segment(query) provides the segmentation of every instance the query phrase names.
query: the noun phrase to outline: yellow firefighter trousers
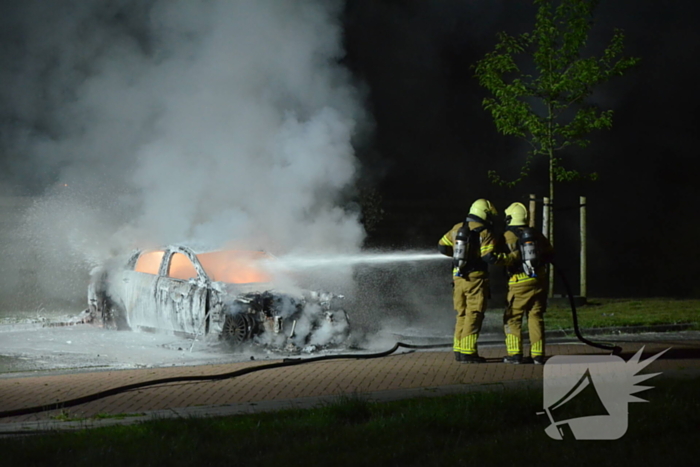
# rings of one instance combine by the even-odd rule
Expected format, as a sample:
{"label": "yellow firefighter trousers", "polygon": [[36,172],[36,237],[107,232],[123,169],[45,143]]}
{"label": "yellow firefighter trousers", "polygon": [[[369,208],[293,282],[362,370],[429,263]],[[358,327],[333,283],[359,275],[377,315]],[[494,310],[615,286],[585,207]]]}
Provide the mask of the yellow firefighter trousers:
{"label": "yellow firefighter trousers", "polygon": [[453,298],[454,308],[457,312],[453,347],[454,351],[472,355],[477,353],[477,340],[482,324],[489,294],[489,288],[488,278],[483,277],[466,279],[461,277],[454,277],[454,283]]}
{"label": "yellow firefighter trousers", "polygon": [[521,331],[523,317],[527,312],[529,336],[531,347],[531,356],[544,356],[544,322],[543,315],[546,311],[547,297],[547,282],[539,279],[509,284],[507,299],[507,305],[504,315],[504,327],[508,355],[522,354],[522,342]]}

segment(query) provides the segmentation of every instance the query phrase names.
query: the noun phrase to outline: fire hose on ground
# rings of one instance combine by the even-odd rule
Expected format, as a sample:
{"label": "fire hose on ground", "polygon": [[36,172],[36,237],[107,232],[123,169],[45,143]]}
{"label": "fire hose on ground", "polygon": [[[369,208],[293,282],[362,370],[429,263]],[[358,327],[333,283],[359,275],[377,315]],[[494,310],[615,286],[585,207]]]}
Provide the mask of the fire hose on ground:
{"label": "fire hose on ground", "polygon": [[43,405],[0,412],[0,418],[4,418],[28,415],[48,411],[63,409],[83,404],[125,392],[150,386],[179,382],[212,381],[224,380],[245,375],[254,372],[332,359],[365,359],[378,358],[390,355],[400,348],[417,349],[425,349],[452,346],[452,344],[414,345],[397,342],[391,349],[377,353],[365,354],[347,354],[329,355],[307,358],[286,358],[280,362],[273,363],[240,369],[236,371],[213,375],[202,375],[180,376],[158,379],[125,385],[70,400]]}
{"label": "fire hose on ground", "polygon": [[579,328],[577,312],[574,297],[569,283],[563,271],[554,262],[553,264],[554,268],[562,281],[564,285],[569,301],[572,313],[573,329],[578,340],[587,345],[598,348],[610,351],[616,355],[622,351],[621,347],[611,344],[606,344],[593,342],[583,337]]}
{"label": "fire hose on ground", "polygon": [[[333,359],[369,359],[385,357],[395,352],[400,348],[415,349],[424,349],[452,347],[452,343],[426,345],[416,345],[397,342],[391,349],[377,353],[363,354],[345,354],[329,355],[307,358],[286,358],[278,362],[240,369],[236,371],[213,375],[180,376],[158,379],[125,385],[70,400],[37,406],[0,412],[0,418],[4,418],[29,415],[42,412],[69,408],[125,392],[150,386],[179,382],[215,381],[233,378],[259,371]],[[569,299],[572,313],[573,327],[577,338],[583,343],[590,346],[610,351],[614,354],[621,353],[621,348],[612,344],[605,344],[593,342],[583,337],[578,326],[578,320],[574,298],[569,283],[560,268],[554,266],[564,285]]]}

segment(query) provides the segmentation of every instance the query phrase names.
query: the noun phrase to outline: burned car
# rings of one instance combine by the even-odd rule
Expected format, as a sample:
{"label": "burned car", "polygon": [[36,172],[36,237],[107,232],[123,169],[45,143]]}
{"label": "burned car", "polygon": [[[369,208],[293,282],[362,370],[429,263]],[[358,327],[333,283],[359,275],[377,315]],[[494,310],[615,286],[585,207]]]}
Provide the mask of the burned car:
{"label": "burned car", "polygon": [[349,335],[349,324],[346,312],[338,307],[342,300],[342,296],[306,290],[279,290],[274,287],[265,266],[266,262],[274,261],[274,257],[261,251],[224,250],[196,253],[188,247],[177,245],[155,250],[136,251],[121,260],[114,260],[92,271],[88,292],[87,321],[109,328],[171,333],[177,335],[197,338],[203,336],[224,340],[234,345],[250,343],[286,350],[313,350],[342,344]]}

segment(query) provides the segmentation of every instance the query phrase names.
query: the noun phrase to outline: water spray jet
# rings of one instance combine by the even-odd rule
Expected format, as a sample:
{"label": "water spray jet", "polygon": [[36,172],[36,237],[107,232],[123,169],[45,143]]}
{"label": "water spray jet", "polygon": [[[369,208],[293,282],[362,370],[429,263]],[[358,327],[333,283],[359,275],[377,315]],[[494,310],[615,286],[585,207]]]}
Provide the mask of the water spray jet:
{"label": "water spray jet", "polygon": [[357,265],[387,265],[393,263],[427,261],[436,260],[446,258],[438,253],[416,252],[395,252],[393,253],[367,253],[347,254],[317,255],[288,255],[276,258],[274,262],[268,262],[268,267],[275,269],[282,269],[293,270],[335,267],[341,267]]}

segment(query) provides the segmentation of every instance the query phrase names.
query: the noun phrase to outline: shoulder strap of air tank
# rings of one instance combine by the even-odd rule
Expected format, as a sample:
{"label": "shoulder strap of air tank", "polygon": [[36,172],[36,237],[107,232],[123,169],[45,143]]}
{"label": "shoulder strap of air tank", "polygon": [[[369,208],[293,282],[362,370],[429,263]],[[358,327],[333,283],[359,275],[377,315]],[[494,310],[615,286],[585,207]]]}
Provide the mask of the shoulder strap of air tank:
{"label": "shoulder strap of air tank", "polygon": [[516,236],[518,246],[519,244],[520,246],[523,232],[523,228],[520,226],[508,226],[507,228],[506,226],[506,231],[509,231]]}
{"label": "shoulder strap of air tank", "polygon": [[514,234],[519,238],[521,237],[525,229],[530,227],[518,226],[507,226],[506,230],[511,232]]}

